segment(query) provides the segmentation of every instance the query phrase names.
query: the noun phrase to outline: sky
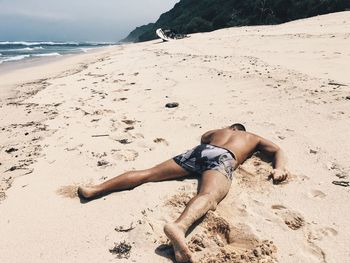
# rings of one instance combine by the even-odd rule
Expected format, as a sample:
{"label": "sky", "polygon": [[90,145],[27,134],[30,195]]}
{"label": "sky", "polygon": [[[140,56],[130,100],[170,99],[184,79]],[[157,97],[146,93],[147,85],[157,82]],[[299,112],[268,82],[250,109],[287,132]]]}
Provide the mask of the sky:
{"label": "sky", "polygon": [[57,1],[49,0],[0,0],[0,41],[36,41],[40,40],[47,41],[78,41],[115,42],[127,36],[135,27],[154,22],[158,19],[161,14],[171,9],[180,0],[61,0]]}

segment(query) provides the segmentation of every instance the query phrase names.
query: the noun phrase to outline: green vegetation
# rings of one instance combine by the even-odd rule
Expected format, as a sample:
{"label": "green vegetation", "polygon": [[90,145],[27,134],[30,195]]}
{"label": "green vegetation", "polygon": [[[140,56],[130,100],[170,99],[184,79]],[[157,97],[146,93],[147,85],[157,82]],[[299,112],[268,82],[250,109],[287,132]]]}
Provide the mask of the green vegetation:
{"label": "green vegetation", "polygon": [[139,40],[139,36],[145,33],[151,29],[154,25],[154,23],[150,23],[147,25],[145,25],[138,27],[131,32],[126,38],[121,41],[123,42],[138,42]]}
{"label": "green vegetation", "polygon": [[135,42],[151,40],[156,38],[155,30],[158,28],[168,28],[173,30],[177,33],[185,34],[199,32],[206,32],[222,28],[236,26],[276,24],[282,23],[298,19],[334,12],[343,11],[350,7],[350,0],[182,0],[175,5],[173,9],[161,15],[156,22],[134,29],[124,41],[131,41]]}

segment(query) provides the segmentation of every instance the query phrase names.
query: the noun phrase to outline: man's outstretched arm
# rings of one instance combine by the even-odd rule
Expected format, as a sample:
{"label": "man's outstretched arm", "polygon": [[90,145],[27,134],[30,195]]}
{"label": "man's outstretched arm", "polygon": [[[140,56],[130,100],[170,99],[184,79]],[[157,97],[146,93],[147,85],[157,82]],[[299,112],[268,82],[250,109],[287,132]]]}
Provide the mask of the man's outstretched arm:
{"label": "man's outstretched arm", "polygon": [[258,150],[259,150],[269,155],[273,156],[274,160],[273,164],[274,166],[274,170],[272,174],[273,180],[275,182],[280,182],[284,181],[287,177],[288,176],[288,172],[286,169],[286,159],[283,150],[278,146],[272,142],[263,138],[260,137],[258,146]]}

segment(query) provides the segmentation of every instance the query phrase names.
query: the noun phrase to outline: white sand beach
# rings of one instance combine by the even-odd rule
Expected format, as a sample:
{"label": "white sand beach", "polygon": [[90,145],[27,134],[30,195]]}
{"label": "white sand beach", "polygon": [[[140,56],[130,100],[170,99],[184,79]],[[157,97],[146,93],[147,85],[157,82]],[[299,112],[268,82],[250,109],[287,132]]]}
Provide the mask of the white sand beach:
{"label": "white sand beach", "polygon": [[[0,73],[0,262],[100,262],[174,262],[173,251],[163,231],[164,224],[178,217],[188,201],[196,193],[199,178],[145,184],[130,191],[117,192],[87,203],[81,202],[75,193],[78,186],[99,183],[130,169],[143,169],[155,165],[197,145],[204,131],[225,127],[237,122],[243,123],[249,131],[260,135],[280,145],[286,153],[291,174],[287,182],[275,186],[267,179],[272,169],[271,163],[254,155],[236,170],[230,192],[213,213],[209,212],[187,236],[188,244],[198,262],[224,262],[341,263],[350,262],[349,187],[340,185],[340,181],[349,182],[350,121],[350,10],[272,26],[228,28],[208,33],[194,34],[188,38],[164,43],[159,40],[141,43],[108,47],[31,67]],[[124,241],[132,247],[129,253],[113,254],[108,250]],[[165,104],[171,102],[180,103],[177,108],[166,108]]]}

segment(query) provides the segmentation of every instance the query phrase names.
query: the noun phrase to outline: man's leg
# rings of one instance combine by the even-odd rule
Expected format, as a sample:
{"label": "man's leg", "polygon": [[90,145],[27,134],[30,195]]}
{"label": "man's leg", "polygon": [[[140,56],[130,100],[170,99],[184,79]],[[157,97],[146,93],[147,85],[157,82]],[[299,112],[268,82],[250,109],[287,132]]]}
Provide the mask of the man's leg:
{"label": "man's leg", "polygon": [[191,199],[183,212],[177,220],[173,223],[169,223],[165,225],[164,230],[165,233],[173,244],[175,255],[177,262],[191,262],[191,253],[186,244],[185,234],[191,225],[210,210],[215,210],[218,203],[225,197],[229,190],[231,183],[228,178],[219,172],[214,170],[208,170],[203,173],[202,177],[202,181],[198,195]]}
{"label": "man's leg", "polygon": [[189,174],[188,172],[178,165],[174,160],[170,159],[150,169],[142,170],[129,171],[113,178],[105,182],[98,185],[86,187],[78,187],[78,194],[82,197],[89,199],[92,199],[111,192],[123,190],[131,189],[144,183],[160,181],[173,179],[183,177]]}

